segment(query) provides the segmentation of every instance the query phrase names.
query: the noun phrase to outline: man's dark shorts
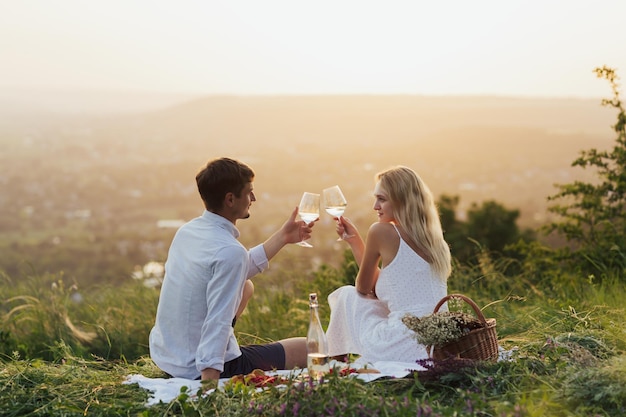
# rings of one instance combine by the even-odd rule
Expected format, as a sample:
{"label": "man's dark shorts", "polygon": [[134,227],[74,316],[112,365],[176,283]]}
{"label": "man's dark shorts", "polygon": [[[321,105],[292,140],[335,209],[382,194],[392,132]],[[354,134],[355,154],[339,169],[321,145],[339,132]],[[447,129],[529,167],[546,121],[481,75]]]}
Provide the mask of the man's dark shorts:
{"label": "man's dark shorts", "polygon": [[229,378],[235,375],[245,375],[256,369],[260,369],[266,371],[285,368],[285,354],[284,347],[278,342],[269,344],[240,346],[242,355],[224,364],[224,371],[220,374],[220,378]]}

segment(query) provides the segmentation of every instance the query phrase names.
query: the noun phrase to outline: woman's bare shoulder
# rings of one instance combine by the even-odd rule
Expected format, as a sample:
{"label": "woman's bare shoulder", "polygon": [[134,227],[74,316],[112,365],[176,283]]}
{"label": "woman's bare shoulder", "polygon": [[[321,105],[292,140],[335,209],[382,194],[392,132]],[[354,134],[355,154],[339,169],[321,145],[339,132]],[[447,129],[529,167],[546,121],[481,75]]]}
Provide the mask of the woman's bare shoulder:
{"label": "woman's bare shoulder", "polygon": [[367,244],[376,250],[382,261],[383,266],[388,265],[394,258],[398,250],[400,239],[396,230],[395,229],[393,224],[389,223],[380,223],[373,224],[370,228],[367,239]]}
{"label": "woman's bare shoulder", "polygon": [[396,233],[393,224],[384,222],[376,222],[371,225],[369,230],[370,232],[379,233]]}
{"label": "woman's bare shoulder", "polygon": [[398,238],[398,234],[393,225],[389,223],[378,222],[371,225],[368,234],[368,239],[375,239],[380,242],[381,241],[394,241]]}

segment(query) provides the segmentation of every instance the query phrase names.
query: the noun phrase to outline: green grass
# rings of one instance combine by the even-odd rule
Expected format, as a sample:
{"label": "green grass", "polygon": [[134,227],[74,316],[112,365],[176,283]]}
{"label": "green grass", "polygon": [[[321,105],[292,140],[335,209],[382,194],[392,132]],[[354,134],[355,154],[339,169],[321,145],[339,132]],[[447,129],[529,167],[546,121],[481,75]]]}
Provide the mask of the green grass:
{"label": "green grass", "polygon": [[[62,275],[28,276],[15,280],[3,275],[0,287],[0,416],[158,416],[167,415],[206,416],[294,415],[382,416],[626,416],[626,310],[623,305],[624,284],[610,279],[597,283],[560,273],[550,277],[506,276],[507,264],[485,260],[475,268],[458,268],[450,281],[450,292],[462,292],[484,307],[485,316],[496,318],[500,345],[513,352],[513,360],[462,367],[463,363],[440,363],[428,370],[400,379],[381,380],[365,383],[355,379],[331,376],[321,385],[295,380],[282,389],[271,388],[261,392],[240,387],[219,390],[207,396],[196,398],[195,392],[182,392],[173,402],[146,407],[148,393],[137,386],[121,384],[127,375],[139,373],[149,377],[164,376],[148,357],[147,336],[154,319],[158,292],[133,282],[121,287],[96,289],[86,293],[63,282]],[[323,267],[311,276],[289,275],[300,283],[289,294],[266,289],[258,282],[255,298],[237,326],[241,342],[263,341],[304,334],[307,322],[306,294],[314,289],[324,300],[329,291],[347,281],[354,270]],[[327,323],[329,311],[322,306],[323,321]]]}

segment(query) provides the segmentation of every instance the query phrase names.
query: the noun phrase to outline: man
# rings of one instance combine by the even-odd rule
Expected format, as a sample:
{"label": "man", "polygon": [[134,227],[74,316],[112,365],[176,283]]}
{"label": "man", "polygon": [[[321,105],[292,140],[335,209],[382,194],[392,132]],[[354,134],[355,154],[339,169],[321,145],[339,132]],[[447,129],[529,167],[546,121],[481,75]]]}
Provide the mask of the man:
{"label": "man", "polygon": [[177,231],[170,247],[154,326],[149,339],[151,357],[158,367],[172,376],[192,379],[215,380],[248,373],[257,368],[266,370],[306,368],[306,345],[304,337],[295,337],[264,345],[239,346],[235,337],[233,328],[236,320],[243,311],[253,292],[253,286],[249,278],[269,267],[269,260],[287,244],[299,242],[310,237],[313,225],[296,220],[297,207],[279,230],[263,243],[247,251],[238,240],[237,220],[248,218],[250,205],[255,201],[252,183],[254,172],[243,163],[227,158],[220,158],[209,162],[196,176],[198,190],[206,208],[202,215],[185,224]]}

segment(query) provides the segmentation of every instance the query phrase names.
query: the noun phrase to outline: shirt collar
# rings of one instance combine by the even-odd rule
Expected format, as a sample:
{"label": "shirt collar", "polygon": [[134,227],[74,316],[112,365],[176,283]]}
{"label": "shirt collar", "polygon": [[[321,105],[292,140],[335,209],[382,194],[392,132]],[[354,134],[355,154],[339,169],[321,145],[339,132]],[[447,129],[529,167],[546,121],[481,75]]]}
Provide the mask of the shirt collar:
{"label": "shirt collar", "polygon": [[234,224],[222,216],[211,212],[207,210],[205,210],[202,215],[203,218],[215,224],[231,233],[235,238],[239,237],[240,233]]}

